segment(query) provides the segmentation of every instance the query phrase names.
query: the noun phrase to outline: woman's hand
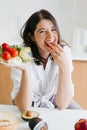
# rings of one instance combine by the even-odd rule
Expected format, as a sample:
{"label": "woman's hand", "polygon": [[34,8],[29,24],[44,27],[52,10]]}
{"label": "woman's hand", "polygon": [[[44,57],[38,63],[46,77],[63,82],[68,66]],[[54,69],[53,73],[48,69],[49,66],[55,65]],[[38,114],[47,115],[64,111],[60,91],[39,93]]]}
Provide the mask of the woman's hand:
{"label": "woman's hand", "polygon": [[61,47],[61,45],[54,43],[50,44],[48,45],[50,46],[46,46],[46,47],[52,56],[54,61],[58,66],[59,64],[59,66],[61,70],[64,70],[67,69],[65,70],[69,69],[69,64],[68,59],[63,47]]}
{"label": "woman's hand", "polygon": [[6,67],[10,68],[14,68],[19,69],[22,71],[29,69],[30,65],[29,66],[29,62],[18,65],[14,65],[7,63],[3,63],[5,62],[1,63]]}
{"label": "woman's hand", "polygon": [[24,63],[20,65],[16,66],[14,66],[14,67],[23,71],[27,70],[28,68],[29,70],[30,64],[29,66],[29,62],[25,63]]}

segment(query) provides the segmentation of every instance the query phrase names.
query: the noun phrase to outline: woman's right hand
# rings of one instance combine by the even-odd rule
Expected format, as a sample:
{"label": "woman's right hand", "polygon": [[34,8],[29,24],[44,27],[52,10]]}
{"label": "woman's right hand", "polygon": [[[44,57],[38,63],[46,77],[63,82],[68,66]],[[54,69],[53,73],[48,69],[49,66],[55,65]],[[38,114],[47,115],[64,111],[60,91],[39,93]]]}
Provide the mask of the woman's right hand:
{"label": "woman's right hand", "polygon": [[30,69],[30,65],[28,61],[27,63],[24,63],[20,65],[16,66],[14,66],[14,68],[19,69],[22,71],[28,71]]}

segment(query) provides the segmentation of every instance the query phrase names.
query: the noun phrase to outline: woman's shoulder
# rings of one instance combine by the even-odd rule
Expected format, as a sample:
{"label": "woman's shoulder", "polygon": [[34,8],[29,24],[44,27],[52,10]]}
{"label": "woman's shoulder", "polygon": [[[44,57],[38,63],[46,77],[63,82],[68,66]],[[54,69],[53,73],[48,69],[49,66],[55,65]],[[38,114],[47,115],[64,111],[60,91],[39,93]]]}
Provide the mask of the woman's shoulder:
{"label": "woman's shoulder", "polygon": [[61,41],[60,44],[64,49],[64,50],[68,50],[71,51],[71,46],[67,43],[63,41]]}

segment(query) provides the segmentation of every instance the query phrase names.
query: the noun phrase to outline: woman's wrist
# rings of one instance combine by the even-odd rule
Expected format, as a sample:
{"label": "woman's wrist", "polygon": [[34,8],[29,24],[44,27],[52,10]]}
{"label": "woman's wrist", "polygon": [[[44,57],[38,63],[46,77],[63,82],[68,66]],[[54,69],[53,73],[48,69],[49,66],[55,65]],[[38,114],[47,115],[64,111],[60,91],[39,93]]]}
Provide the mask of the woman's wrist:
{"label": "woman's wrist", "polygon": [[59,74],[67,76],[67,75],[70,76],[71,75],[71,71],[68,69],[59,69]]}

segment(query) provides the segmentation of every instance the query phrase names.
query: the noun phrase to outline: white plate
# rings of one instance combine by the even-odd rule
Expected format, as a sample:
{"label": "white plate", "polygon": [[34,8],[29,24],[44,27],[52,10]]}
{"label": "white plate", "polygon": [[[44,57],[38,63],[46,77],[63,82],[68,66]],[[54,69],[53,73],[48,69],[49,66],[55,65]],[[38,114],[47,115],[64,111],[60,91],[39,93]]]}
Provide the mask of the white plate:
{"label": "white plate", "polygon": [[27,64],[35,59],[33,58],[32,58],[28,61],[26,62],[22,62],[22,60],[19,56],[14,58],[13,58],[9,60],[6,62],[2,59],[0,61],[1,64],[11,67],[19,66]]}
{"label": "white plate", "polygon": [[[9,67],[21,66],[20,65],[23,65],[26,64],[26,63],[10,64],[10,63],[0,62],[2,64]],[[28,62],[27,63],[28,63]]]}

